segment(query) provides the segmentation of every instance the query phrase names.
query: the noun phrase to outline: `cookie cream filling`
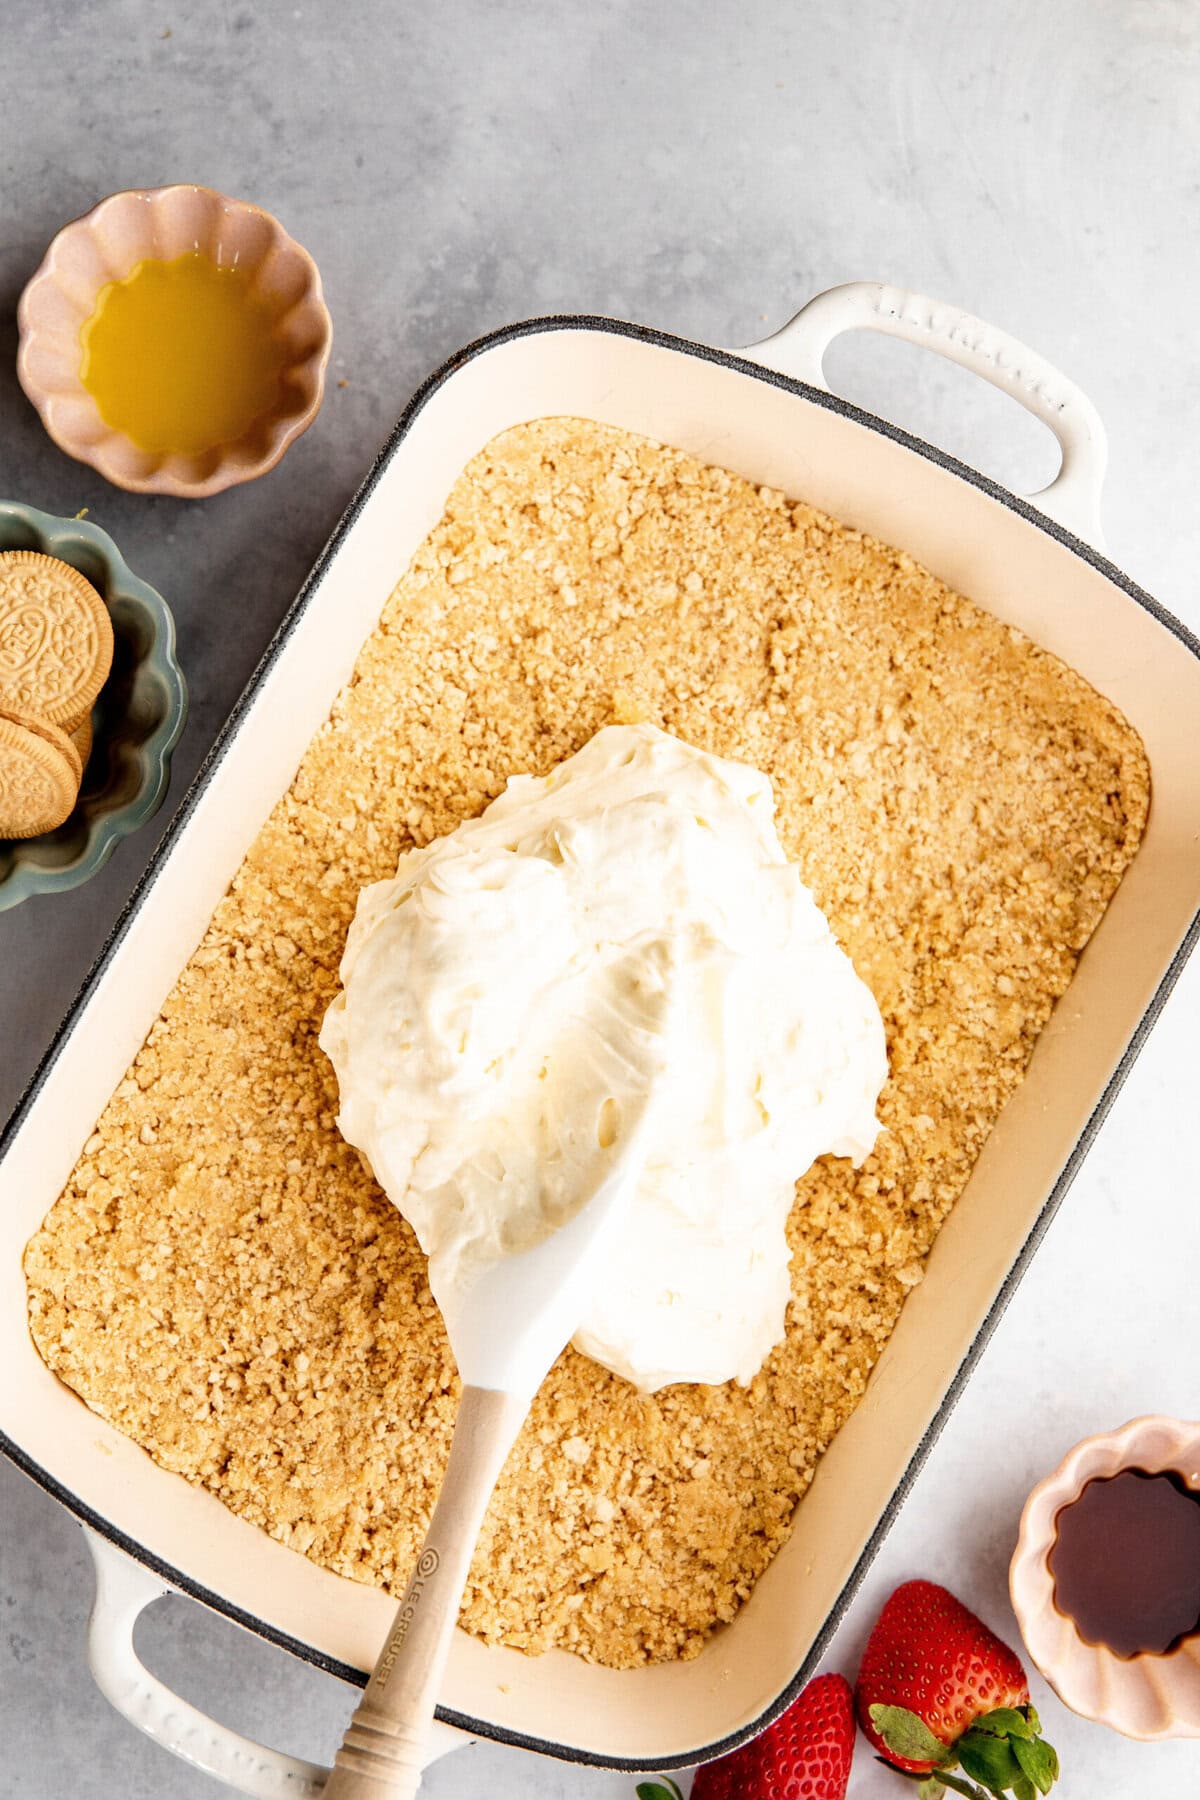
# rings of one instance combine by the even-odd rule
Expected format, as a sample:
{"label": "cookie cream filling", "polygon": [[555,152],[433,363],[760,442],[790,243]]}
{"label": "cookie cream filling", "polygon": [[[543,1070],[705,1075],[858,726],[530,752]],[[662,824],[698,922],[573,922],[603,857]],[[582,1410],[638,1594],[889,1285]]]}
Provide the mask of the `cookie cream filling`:
{"label": "cookie cream filling", "polygon": [[864,1159],[880,1130],[874,1109],[888,1069],[879,1009],[779,844],[770,781],[756,770],[698,750],[648,725],[607,727],[545,777],[518,776],[481,816],[399,861],[395,877],[362,891],[341,966],[342,990],[328,1010],[319,1039],[339,1077],[341,1133],[362,1152],[429,1256],[431,1290],[443,1305],[483,1262],[530,1247],[565,1220],[595,1187],[649,1096],[644,1163],[619,1233],[609,1237],[574,1345],[646,1392],[674,1382],[749,1381],[782,1335],[790,1288],[785,1227],[797,1180],[821,1154]]}

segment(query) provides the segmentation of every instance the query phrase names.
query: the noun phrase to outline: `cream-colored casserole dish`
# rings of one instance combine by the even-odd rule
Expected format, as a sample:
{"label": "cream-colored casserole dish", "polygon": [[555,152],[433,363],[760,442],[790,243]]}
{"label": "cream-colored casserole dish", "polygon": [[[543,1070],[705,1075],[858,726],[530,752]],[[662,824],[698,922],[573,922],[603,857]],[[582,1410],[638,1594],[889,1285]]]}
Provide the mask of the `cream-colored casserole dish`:
{"label": "cream-colored casserole dish", "polygon": [[[474,344],[432,377],[411,403],[265,655],[0,1143],[0,1441],[11,1456],[90,1526],[102,1559],[92,1661],[104,1690],[145,1729],[250,1794],[316,1793],[322,1772],[237,1739],[165,1694],[132,1656],[136,1611],[167,1582],[319,1666],[361,1682],[376,1658],[394,1603],[305,1561],[154,1462],[50,1376],[27,1335],[21,1257],[270,809],[284,791],[396,582],[468,459],[498,431],[546,415],[579,415],[646,435],[808,502],[909,552],[941,578],[1064,659],[1124,712],[1147,746],[1154,791],[1146,838],[1039,1042],[1025,1081],[1001,1117],[855,1412],[823,1460],[791,1536],[740,1613],[694,1660],[619,1673],[555,1652],[535,1660],[458,1634],[442,1699],[446,1723],[566,1758],[632,1768],[680,1766],[712,1755],[759,1729],[807,1679],[1146,1035],[1195,937],[1200,899],[1200,797],[1195,750],[1200,701],[1200,645],[1099,552],[1098,509],[1105,451],[1099,419],[1080,393],[1023,347],[962,314],[901,291],[860,283],[819,297],[776,337],[748,352],[729,354],[612,321],[558,317],[510,327]],[[905,336],[953,357],[1019,398],[1059,436],[1064,466],[1050,489],[1026,503],[925,444],[832,397],[821,384],[821,352],[840,330],[863,327]]]}

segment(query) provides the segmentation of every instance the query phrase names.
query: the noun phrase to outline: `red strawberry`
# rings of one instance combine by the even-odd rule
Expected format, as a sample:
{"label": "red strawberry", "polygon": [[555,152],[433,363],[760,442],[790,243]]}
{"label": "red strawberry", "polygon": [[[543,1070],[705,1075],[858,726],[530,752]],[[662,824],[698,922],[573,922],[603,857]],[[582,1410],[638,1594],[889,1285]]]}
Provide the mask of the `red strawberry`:
{"label": "red strawberry", "polygon": [[901,1585],[886,1603],[867,1644],[854,1695],[860,1726],[883,1760],[905,1773],[929,1777],[921,1786],[922,1800],[936,1800],[948,1790],[979,1800],[992,1796],[1029,1800],[1048,1793],[1058,1773],[1058,1756],[1040,1736],[1040,1723],[1031,1702],[1025,1673],[1016,1655],[945,1588],[920,1579]]}
{"label": "red strawberry", "polygon": [[[855,1740],[853,1701],[849,1684],[841,1675],[827,1674],[810,1681],[793,1704],[763,1734],[730,1754],[698,1769],[693,1781],[692,1800],[811,1800],[845,1800]],[[646,1782],[636,1789],[642,1800],[666,1800],[668,1791]]]}

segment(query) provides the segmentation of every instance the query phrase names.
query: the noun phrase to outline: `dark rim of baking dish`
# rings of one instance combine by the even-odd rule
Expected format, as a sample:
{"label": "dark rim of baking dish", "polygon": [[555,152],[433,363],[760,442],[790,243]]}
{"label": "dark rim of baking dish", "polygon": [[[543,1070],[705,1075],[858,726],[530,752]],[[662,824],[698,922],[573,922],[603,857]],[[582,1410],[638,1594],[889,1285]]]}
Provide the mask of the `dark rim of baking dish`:
{"label": "dark rim of baking dish", "polygon": [[[452,375],[484,353],[519,338],[556,331],[609,333],[713,363],[800,397],[895,442],[977,488],[1091,565],[1200,658],[1200,639],[1097,550],[994,481],[931,444],[837,396],[761,366],[750,358],[635,324],[590,315],[552,315],[502,327],[459,350],[430,375],[413,396],[313,566],[218,735],[0,1137],[0,1160],[22,1123],[118,944],[124,937],[231,742],[261,682],[276,661],[340,545],[417,416]],[[616,1758],[526,1734],[438,1706],[437,1718],[465,1733],[578,1764],[634,1772],[685,1768],[727,1753],[758,1734],[787,1708],[817,1667],[1006,1308],[1198,939],[1200,916],[1197,912],[988,1312],[846,1582],[793,1679],[754,1720],[724,1738],[683,1753]],[[356,1686],[366,1686],[367,1675],[255,1617],[156,1556],[95,1512],[0,1432],[0,1447],[14,1463],[93,1530],[177,1589],[295,1656]]]}

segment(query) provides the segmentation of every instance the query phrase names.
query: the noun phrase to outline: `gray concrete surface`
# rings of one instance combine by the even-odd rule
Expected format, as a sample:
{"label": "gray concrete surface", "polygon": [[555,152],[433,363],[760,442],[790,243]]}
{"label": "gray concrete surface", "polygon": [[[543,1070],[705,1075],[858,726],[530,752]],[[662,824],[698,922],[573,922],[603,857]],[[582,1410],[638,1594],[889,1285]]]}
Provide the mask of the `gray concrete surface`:
{"label": "gray concrete surface", "polygon": [[[86,507],[175,608],[193,702],[171,795],[178,799],[303,575],[410,391],[453,348],[503,321],[556,309],[616,313],[715,343],[744,344],[777,325],[816,289],[862,275],[912,285],[971,308],[1029,341],[1086,386],[1108,422],[1113,450],[1106,514],[1114,558],[1195,625],[1200,625],[1196,430],[1199,408],[1200,11],[1188,0],[1042,0],[737,4],[454,0],[285,4],[51,0],[4,10],[4,104],[0,120],[0,492],[64,514]],[[15,299],[57,226],[110,190],[179,179],[204,182],[271,207],[319,260],[336,328],[331,390],[318,423],[268,479],[198,505],[125,496],[53,449],[14,381]],[[1198,1153],[1177,1119],[1194,1100],[1200,971],[1185,980],[833,1648],[829,1665],[852,1669],[875,1606],[903,1575],[937,1573],[1011,1631],[1002,1575],[1023,1493],[1077,1435],[1145,1409],[1193,1412]],[[0,1464],[0,1794],[27,1800],[203,1800],[218,1789],[136,1735],[80,1679],[90,1578],[75,1524],[7,1464]],[[335,1745],[350,1692],[176,1599],[147,1616],[144,1654],[195,1701],[246,1729],[319,1756]],[[166,812],[85,889],[0,916],[0,1116],[8,1112],[154,844]],[[1046,436],[1005,398],[903,346],[855,340],[834,347],[834,385],[1019,486],[1036,486],[1054,467]],[[1039,1690],[1066,1768],[1062,1794],[1187,1796],[1200,1786],[1200,1750],[1185,1744],[1139,1747],[1077,1720]],[[427,1781],[431,1796],[631,1795],[633,1781],[480,1746],[442,1762]],[[861,1755],[851,1800],[899,1789]]]}

